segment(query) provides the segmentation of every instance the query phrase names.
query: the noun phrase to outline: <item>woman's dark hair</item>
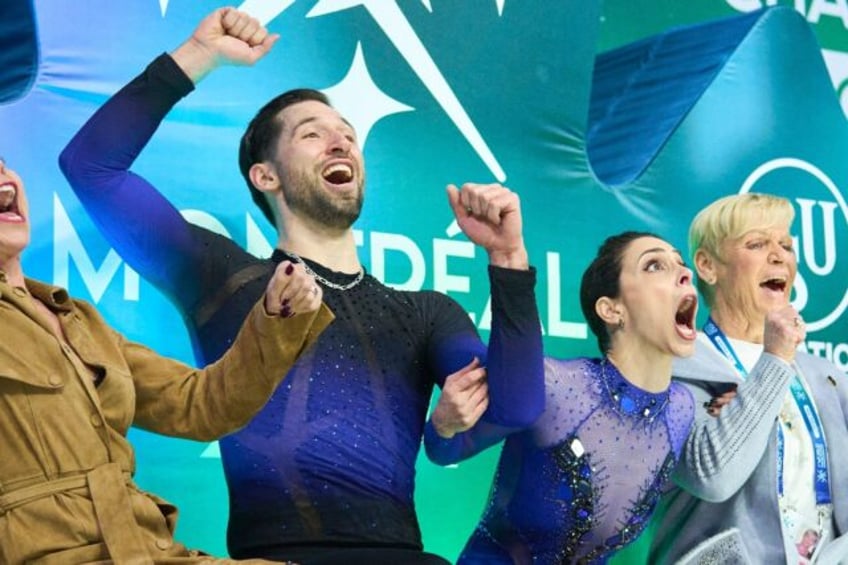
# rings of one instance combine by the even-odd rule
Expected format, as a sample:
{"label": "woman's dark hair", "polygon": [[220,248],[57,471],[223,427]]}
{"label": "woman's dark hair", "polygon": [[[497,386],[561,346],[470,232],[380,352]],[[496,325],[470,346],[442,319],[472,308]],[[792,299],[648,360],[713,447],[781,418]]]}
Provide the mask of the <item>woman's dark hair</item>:
{"label": "woman's dark hair", "polygon": [[270,222],[275,225],[274,214],[265,194],[254,186],[249,177],[250,168],[256,163],[274,160],[277,147],[283,124],[280,114],[287,107],[297,103],[308,101],[316,101],[331,107],[328,97],[321,92],[313,89],[295,89],[283,93],[266,103],[257,113],[251,121],[241,139],[239,150],[239,168],[247,184],[254,202]]}
{"label": "woman's dark hair", "polygon": [[609,237],[601,244],[595,257],[583,273],[580,289],[580,301],[583,314],[591,330],[597,339],[599,348],[602,354],[606,354],[610,345],[610,334],[605,323],[598,315],[595,309],[596,302],[602,297],[618,298],[620,293],[620,278],[622,267],[622,258],[627,248],[634,240],[646,237],[660,238],[651,232],[626,231]]}

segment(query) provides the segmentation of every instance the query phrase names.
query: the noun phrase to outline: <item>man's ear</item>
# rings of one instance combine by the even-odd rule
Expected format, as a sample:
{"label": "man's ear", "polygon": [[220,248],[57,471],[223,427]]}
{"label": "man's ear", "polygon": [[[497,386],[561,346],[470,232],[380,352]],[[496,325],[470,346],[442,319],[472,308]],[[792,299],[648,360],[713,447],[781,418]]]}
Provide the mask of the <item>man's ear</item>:
{"label": "man's ear", "polygon": [[698,249],[694,256],[694,265],[697,272],[698,278],[708,285],[714,285],[717,279],[716,266],[716,259],[709,253],[702,249]]}
{"label": "man's ear", "polygon": [[260,162],[252,165],[249,170],[249,177],[254,187],[263,192],[272,192],[277,190],[280,185],[279,179],[273,167],[269,164],[265,162]]}
{"label": "man's ear", "polygon": [[595,304],[595,311],[602,321],[611,326],[618,326],[623,320],[622,308],[617,301],[609,297],[603,296],[598,299]]}

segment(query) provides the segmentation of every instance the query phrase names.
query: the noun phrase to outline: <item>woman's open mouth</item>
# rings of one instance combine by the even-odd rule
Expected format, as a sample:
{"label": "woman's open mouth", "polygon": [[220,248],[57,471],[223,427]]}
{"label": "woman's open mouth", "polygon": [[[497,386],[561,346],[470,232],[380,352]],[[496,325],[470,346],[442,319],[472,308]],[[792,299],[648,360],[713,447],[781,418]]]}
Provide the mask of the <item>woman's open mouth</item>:
{"label": "woman's open mouth", "polygon": [[678,334],[685,339],[689,340],[693,340],[697,337],[697,332],[695,328],[695,322],[698,303],[696,294],[690,294],[683,297],[678,306],[675,316],[675,327]]}

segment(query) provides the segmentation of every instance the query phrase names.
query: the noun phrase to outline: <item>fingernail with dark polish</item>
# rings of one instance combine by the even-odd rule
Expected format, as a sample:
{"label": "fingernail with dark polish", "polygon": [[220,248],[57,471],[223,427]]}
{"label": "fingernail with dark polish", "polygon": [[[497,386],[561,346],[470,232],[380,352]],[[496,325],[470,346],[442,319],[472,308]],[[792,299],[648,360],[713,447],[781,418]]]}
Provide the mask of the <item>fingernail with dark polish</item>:
{"label": "fingernail with dark polish", "polygon": [[285,269],[285,273],[286,275],[290,275],[293,273],[294,269],[293,265],[291,264],[289,264]]}
{"label": "fingernail with dark polish", "polygon": [[287,297],[286,299],[283,299],[282,303],[281,303],[283,307],[285,307],[289,305],[290,301]]}
{"label": "fingernail with dark polish", "polygon": [[292,314],[291,310],[289,306],[286,305],[282,307],[281,312],[280,312],[283,317],[287,318],[291,316]]}

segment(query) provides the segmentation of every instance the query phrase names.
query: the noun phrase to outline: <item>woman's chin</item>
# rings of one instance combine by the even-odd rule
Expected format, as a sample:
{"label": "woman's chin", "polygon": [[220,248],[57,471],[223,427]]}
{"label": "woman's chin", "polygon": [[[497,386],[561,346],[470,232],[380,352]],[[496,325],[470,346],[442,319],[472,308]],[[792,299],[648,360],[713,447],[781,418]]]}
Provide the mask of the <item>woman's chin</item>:
{"label": "woman's chin", "polygon": [[685,339],[681,339],[675,344],[672,349],[673,353],[676,357],[689,357],[694,353],[695,349],[695,340]]}

